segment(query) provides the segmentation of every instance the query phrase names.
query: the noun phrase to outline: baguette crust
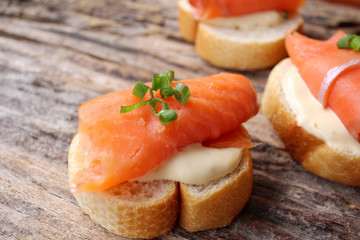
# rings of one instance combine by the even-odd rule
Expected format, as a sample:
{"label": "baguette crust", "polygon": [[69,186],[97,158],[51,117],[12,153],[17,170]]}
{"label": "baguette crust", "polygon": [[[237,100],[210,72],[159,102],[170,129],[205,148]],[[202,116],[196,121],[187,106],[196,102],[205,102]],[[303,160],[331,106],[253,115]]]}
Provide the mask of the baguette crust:
{"label": "baguette crust", "polygon": [[200,189],[204,187],[180,183],[180,189],[181,203],[179,223],[180,226],[191,232],[217,228],[226,226],[230,224],[238,213],[242,210],[251,195],[253,178],[251,153],[249,149],[244,149],[243,153],[244,157],[236,170],[228,176],[224,177],[223,179],[215,180],[215,183],[209,183],[205,189]]}
{"label": "baguette crust", "polygon": [[[179,210],[179,191],[178,182],[165,181],[142,182],[126,182],[115,186],[104,191],[84,193],[73,193],[78,203],[85,213],[89,215],[93,221],[99,224],[113,233],[126,237],[135,238],[145,238],[150,239],[170,231],[177,221]],[[70,180],[72,176],[81,166],[78,165],[75,157],[79,156],[76,151],[79,151],[78,144],[78,137],[75,136],[70,146],[69,155],[69,174]]]}
{"label": "baguette crust", "polygon": [[214,26],[204,23],[200,23],[198,29],[196,39],[196,50],[197,54],[214,65],[224,68],[236,70],[253,70],[266,68],[274,65],[287,56],[285,48],[285,34],[288,29],[296,30],[300,29],[302,22],[302,18],[297,14],[293,15],[283,23],[275,27],[265,29],[243,30],[239,30]]}
{"label": "baguette crust", "polygon": [[187,0],[179,0],[178,3],[178,10],[179,28],[182,35],[184,39],[190,42],[195,42],[197,29],[198,25],[198,20],[195,19],[195,10],[190,4]]}
{"label": "baguette crust", "polygon": [[195,10],[187,0],[178,0],[179,19],[179,27],[182,35],[188,42],[195,42],[196,52],[200,56],[214,65],[220,67],[235,70],[254,70],[266,68],[274,65],[287,56],[285,48],[285,34],[288,29],[295,30],[300,30],[303,23],[302,17],[298,14],[291,14],[288,19],[281,24],[277,26],[265,29],[241,30],[233,29],[226,27],[217,27],[205,22],[198,22],[194,15]]}
{"label": "baguette crust", "polygon": [[[199,189],[216,188],[216,191],[200,191],[194,194],[190,191],[193,185],[181,184],[172,181],[132,182],[126,182],[115,186],[104,191],[85,193],[74,193],[75,198],[80,206],[94,221],[110,231],[122,236],[134,238],[152,238],[168,232],[172,229],[179,215],[179,208],[181,207],[180,225],[190,231],[196,231],[226,226],[231,223],[234,218],[242,209],[250,197],[252,186],[252,165],[251,154],[248,149],[244,149],[239,165],[235,171],[223,177],[208,184],[199,185]],[[75,156],[80,156],[75,153],[78,150],[75,137],[70,147],[69,156],[69,174],[70,178],[76,172],[77,168],[82,168],[77,163]]]}
{"label": "baguette crust", "polygon": [[324,141],[309,133],[297,124],[295,116],[289,107],[285,98],[280,82],[283,73],[287,68],[288,64],[292,64],[288,60],[284,60],[273,69],[269,77],[264,93],[262,103],[262,111],[269,120],[285,145],[291,156],[302,164],[305,169],[326,179],[348,185],[360,186],[360,155],[342,153],[337,150],[330,148]]}
{"label": "baguette crust", "polygon": [[110,231],[121,236],[133,238],[145,238],[150,239],[170,231],[175,224],[178,216],[179,203],[178,202],[178,188],[176,182],[166,181],[160,181],[155,183],[151,183],[151,188],[156,192],[155,186],[161,185],[167,187],[165,194],[152,196],[150,192],[147,192],[148,196],[140,201],[132,201],[128,199],[128,196],[124,197],[128,191],[132,192],[136,195],[136,191],[140,192],[149,187],[149,183],[125,183],[117,185],[105,191],[86,193],[75,193],[74,196],[84,212],[88,214],[94,221]]}

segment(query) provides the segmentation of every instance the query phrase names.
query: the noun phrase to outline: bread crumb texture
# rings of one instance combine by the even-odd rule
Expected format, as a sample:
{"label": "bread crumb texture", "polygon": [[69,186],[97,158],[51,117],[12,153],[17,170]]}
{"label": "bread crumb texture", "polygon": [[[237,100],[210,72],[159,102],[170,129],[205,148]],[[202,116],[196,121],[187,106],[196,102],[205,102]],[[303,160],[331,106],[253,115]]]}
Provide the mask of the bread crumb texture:
{"label": "bread crumb texture", "polygon": [[89,193],[84,193],[74,194],[77,201],[85,213],[86,213],[97,223],[114,233],[123,236],[133,238],[153,238],[159,235],[169,232],[173,227],[177,219],[179,209],[178,196],[178,188],[177,183],[169,181],[155,181],[151,183],[141,183],[135,182],[119,184],[105,191]]}

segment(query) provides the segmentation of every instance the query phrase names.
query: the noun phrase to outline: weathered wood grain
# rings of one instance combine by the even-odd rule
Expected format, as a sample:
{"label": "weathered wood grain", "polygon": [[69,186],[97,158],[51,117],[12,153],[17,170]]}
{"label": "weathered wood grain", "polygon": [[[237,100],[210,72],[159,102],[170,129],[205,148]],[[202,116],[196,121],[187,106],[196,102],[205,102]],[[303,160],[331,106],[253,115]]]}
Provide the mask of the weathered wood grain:
{"label": "weathered wood grain", "polygon": [[[0,4],[0,239],[122,239],[92,222],[79,208],[68,187],[67,164],[67,150],[72,137],[77,132],[77,108],[82,102],[108,92],[130,86],[136,81],[149,81],[153,73],[168,69],[175,70],[177,79],[202,76],[224,71],[205,62],[196,55],[192,45],[182,40],[178,31],[176,1],[160,0],[137,1],[123,0],[88,1],[84,0],[29,0],[25,1],[3,0]],[[252,195],[247,205],[231,225],[225,228],[195,233],[189,233],[177,226],[172,232],[159,239],[360,239],[360,189],[330,182],[305,171],[299,164],[291,159],[263,115],[259,115],[245,124],[254,140],[263,143],[252,151],[254,163],[254,186]],[[340,28],[352,33],[360,33],[360,8],[317,1],[309,1],[301,12],[306,20],[304,27],[305,34],[318,38],[326,38]],[[252,79],[260,100],[270,69],[259,71],[241,73]]]}

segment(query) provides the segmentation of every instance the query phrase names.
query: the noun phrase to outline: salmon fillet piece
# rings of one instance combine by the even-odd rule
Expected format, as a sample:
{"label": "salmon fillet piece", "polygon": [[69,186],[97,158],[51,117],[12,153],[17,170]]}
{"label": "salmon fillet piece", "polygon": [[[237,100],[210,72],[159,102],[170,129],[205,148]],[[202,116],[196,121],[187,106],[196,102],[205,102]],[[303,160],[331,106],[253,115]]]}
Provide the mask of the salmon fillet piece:
{"label": "salmon fillet piece", "polygon": [[[339,31],[331,38],[325,41],[322,41],[308,38],[298,33],[293,33],[289,32],[286,37],[286,48],[293,64],[297,67],[300,75],[305,82],[313,96],[318,100],[322,83],[324,79],[332,69],[337,68],[348,63],[360,60],[360,53],[350,49],[338,49],[337,44],[338,40],[342,38],[346,33]],[[328,107],[334,111],[348,131],[357,141],[360,141],[360,65],[358,64],[343,71],[334,79],[334,83],[329,86],[328,94],[326,98],[327,103],[324,107]]]}
{"label": "salmon fillet piece", "polygon": [[[133,87],[104,95],[84,103],[79,107],[79,146],[85,154],[77,157],[78,161],[82,161],[83,169],[78,171],[71,180],[73,191],[80,192],[100,191],[134,178],[141,176],[168,159],[171,155],[189,145],[219,138],[222,134],[238,130],[240,125],[259,112],[256,93],[248,79],[240,75],[227,73],[223,73],[202,78],[179,81],[190,88],[191,96],[184,106],[172,97],[165,100],[171,109],[176,110],[179,119],[164,126],[160,122],[158,118],[154,116],[149,106],[144,106],[124,114],[119,113],[120,107],[138,103],[140,99],[132,95]],[[149,99],[151,95],[147,94],[143,100]],[[157,92],[154,97],[161,97]],[[178,82],[174,81],[172,87]],[[236,134],[243,137],[243,134]]]}
{"label": "salmon fillet piece", "polygon": [[303,5],[305,1],[303,0],[251,0],[253,1],[245,0],[190,0],[190,4],[192,4],[197,10],[197,14],[200,19],[208,19],[220,17],[238,16],[258,12],[271,10],[282,11],[287,11],[291,12],[295,11]]}

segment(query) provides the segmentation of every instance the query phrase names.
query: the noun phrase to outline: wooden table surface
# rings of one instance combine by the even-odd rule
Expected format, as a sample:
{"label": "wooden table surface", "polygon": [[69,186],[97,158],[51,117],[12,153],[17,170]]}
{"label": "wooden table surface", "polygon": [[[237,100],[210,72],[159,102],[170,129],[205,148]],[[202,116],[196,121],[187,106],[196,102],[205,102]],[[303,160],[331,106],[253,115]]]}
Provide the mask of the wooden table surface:
{"label": "wooden table surface", "polygon": [[[106,93],[132,85],[137,81],[151,81],[152,74],[167,69],[175,69],[176,79],[205,76],[225,70],[210,65],[195,54],[193,45],[184,41],[178,33],[176,0],[106,0],[100,1],[78,0],[0,0],[0,239],[122,239],[97,225],[81,211],[69,189],[67,170],[67,155],[69,144],[77,129],[77,109],[82,102]],[[301,165],[290,158],[264,116],[260,114],[246,124],[254,140],[264,143],[252,150],[254,165],[254,185],[252,195],[248,203],[232,224],[225,228],[195,233],[189,233],[177,226],[172,232],[159,239],[360,239],[360,189],[327,181],[304,170]],[[308,2],[301,11],[305,19],[304,33],[312,37],[324,39],[330,36],[339,29],[344,29],[349,33],[360,32],[360,8],[313,0]],[[259,95],[260,100],[270,69],[241,73],[251,79]]]}

